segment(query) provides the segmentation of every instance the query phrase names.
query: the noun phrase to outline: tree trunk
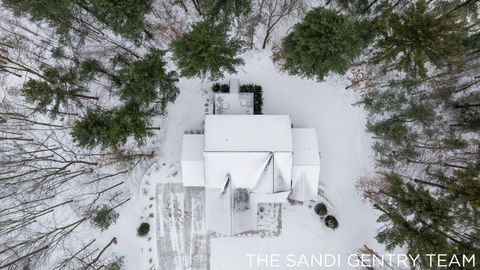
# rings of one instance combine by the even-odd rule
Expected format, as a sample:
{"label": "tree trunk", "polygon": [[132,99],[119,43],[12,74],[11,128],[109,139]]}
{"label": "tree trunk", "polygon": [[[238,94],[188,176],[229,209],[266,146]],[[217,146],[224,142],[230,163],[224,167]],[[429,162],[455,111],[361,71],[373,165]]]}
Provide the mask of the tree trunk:
{"label": "tree trunk", "polygon": [[76,94],[75,97],[86,99],[97,100],[99,100],[99,97],[91,96],[84,95],[78,94]]}

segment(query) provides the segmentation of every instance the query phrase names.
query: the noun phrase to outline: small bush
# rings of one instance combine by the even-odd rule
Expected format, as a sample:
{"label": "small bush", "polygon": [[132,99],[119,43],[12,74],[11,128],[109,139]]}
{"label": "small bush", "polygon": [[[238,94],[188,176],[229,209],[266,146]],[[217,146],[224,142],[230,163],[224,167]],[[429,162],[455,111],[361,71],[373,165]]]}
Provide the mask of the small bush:
{"label": "small bush", "polygon": [[314,210],[316,214],[320,216],[324,216],[327,215],[328,212],[327,207],[326,205],[322,203],[318,203],[317,205],[316,203]]}
{"label": "small bush", "polygon": [[93,217],[92,222],[95,226],[99,227],[101,231],[108,229],[112,224],[116,222],[119,216],[119,214],[117,213],[111,208],[106,205],[103,205],[93,212]]}
{"label": "small bush", "polygon": [[242,85],[240,88],[240,92],[245,93],[253,93],[254,101],[254,114],[262,114],[263,104],[263,92],[262,87],[258,85],[248,84],[246,85]]}
{"label": "small bush", "polygon": [[216,93],[229,93],[230,91],[229,86],[230,85],[226,84],[215,83],[212,87],[212,91]]}
{"label": "small bush", "polygon": [[339,225],[337,220],[334,216],[328,215],[327,217],[326,215],[325,221],[325,225],[330,228],[334,230],[337,228],[338,228]]}
{"label": "small bush", "polygon": [[137,231],[137,236],[142,237],[146,236],[149,233],[150,227],[149,223],[144,223],[146,222],[142,223],[141,224],[138,228]]}

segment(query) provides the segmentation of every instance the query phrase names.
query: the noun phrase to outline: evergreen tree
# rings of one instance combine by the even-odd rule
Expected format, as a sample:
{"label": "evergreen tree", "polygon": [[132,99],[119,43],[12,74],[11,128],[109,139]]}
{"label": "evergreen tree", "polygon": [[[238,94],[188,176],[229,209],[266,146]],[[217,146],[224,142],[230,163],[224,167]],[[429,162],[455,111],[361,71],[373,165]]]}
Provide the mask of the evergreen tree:
{"label": "evergreen tree", "polygon": [[449,104],[453,108],[455,113],[453,115],[456,122],[454,125],[468,131],[480,131],[480,93],[476,92],[472,92],[454,101]]}
{"label": "evergreen tree", "polygon": [[81,106],[81,99],[97,99],[99,98],[86,95],[88,91],[82,84],[81,80],[74,69],[68,69],[52,68],[44,68],[43,76],[44,80],[34,79],[29,79],[20,90],[22,94],[28,102],[35,104],[35,110],[39,112],[46,113],[48,112],[53,117],[57,116],[60,112],[61,107],[67,107],[71,104]]}
{"label": "evergreen tree", "polygon": [[[368,129],[375,137],[374,149],[377,155],[377,169],[382,176],[364,186],[364,195],[383,213],[378,221],[385,225],[376,238],[390,249],[398,247],[406,248],[410,254],[421,254],[421,268],[432,269],[424,254],[479,254],[480,248],[479,159],[479,129],[480,119],[478,87],[479,51],[475,44],[478,33],[478,19],[475,15],[479,6],[475,1],[429,1],[397,2],[392,6],[384,6],[379,10],[373,9],[368,16],[374,17],[380,26],[382,21],[387,27],[381,31],[372,47],[374,58],[365,62],[365,70],[372,71],[359,88],[363,95],[362,103],[369,113]],[[470,265],[463,267],[450,266],[449,269],[475,269]],[[395,80],[388,80],[393,76],[402,78]]]}
{"label": "evergreen tree", "polygon": [[145,29],[144,18],[147,13],[152,9],[152,0],[77,0],[79,5],[91,13],[94,17],[108,26],[115,32],[123,36],[136,42],[138,45],[142,38],[142,33],[150,35]]}
{"label": "evergreen tree", "polygon": [[106,148],[110,145],[116,146],[119,142],[111,142],[111,140],[116,140],[119,138],[111,138],[109,132],[112,128],[110,125],[112,121],[113,114],[112,112],[97,108],[95,109],[88,109],[86,113],[82,119],[76,121],[72,130],[71,135],[77,144],[82,147],[92,148],[98,145],[100,145]]}
{"label": "evergreen tree", "polygon": [[92,221],[95,226],[99,227],[101,231],[103,231],[107,229],[118,220],[119,214],[116,212],[111,208],[106,205],[102,205],[102,206],[95,210],[93,214]]}
{"label": "evergreen tree", "polygon": [[470,233],[473,237],[473,239],[480,239],[480,195],[480,169],[471,164],[466,170],[456,170],[452,178],[446,181],[446,191],[449,195],[448,197],[455,202],[455,215],[457,215],[462,223],[471,224],[477,224],[476,230],[471,230]]}
{"label": "evergreen tree", "polygon": [[441,8],[429,8],[427,1],[421,0],[413,4],[406,7],[404,12],[399,12],[392,9],[387,9],[382,15],[380,20],[386,24],[386,28],[380,36],[381,37],[377,44],[378,49],[375,53],[374,60],[378,63],[384,62],[388,64],[392,63],[396,69],[401,70],[414,77],[419,76],[423,78],[427,76],[427,71],[426,64],[429,63],[437,67],[442,67],[448,64],[455,64],[459,57],[465,54],[465,48],[464,44],[468,36],[468,29],[466,22],[447,9]]}
{"label": "evergreen tree", "polygon": [[107,71],[99,61],[95,59],[88,59],[78,63],[79,75],[86,80],[91,81],[98,73],[102,73],[113,79],[115,76]]}
{"label": "evergreen tree", "polygon": [[227,32],[227,27],[223,24],[215,24],[205,21],[194,24],[191,31],[183,36],[172,42],[173,58],[180,70],[181,76],[190,77],[205,77],[208,75],[209,79],[213,81],[223,77],[224,72],[232,73],[236,72],[236,66],[241,65],[245,62],[236,55],[240,52],[242,44],[238,39],[233,38],[229,39]]}
{"label": "evergreen tree", "polygon": [[30,14],[32,21],[40,21],[45,20],[53,27],[57,29],[57,32],[63,35],[67,35],[72,26],[75,17],[75,13],[79,12],[79,9],[75,9],[70,0],[3,0],[2,4],[6,7],[11,9],[18,15]]}
{"label": "evergreen tree", "polygon": [[284,38],[280,51],[276,54],[275,59],[281,66],[285,70],[294,75],[300,75],[321,80],[330,72],[344,74],[365,46],[366,42],[361,37],[360,32],[365,32],[366,24],[356,23],[335,11],[322,8],[316,8],[307,13],[307,14],[301,23],[296,24],[292,32]]}
{"label": "evergreen tree", "polygon": [[179,91],[175,84],[178,80],[176,72],[166,72],[165,67],[166,63],[163,59],[165,52],[157,49],[150,49],[149,53],[146,54],[143,59],[134,62],[127,66],[116,75],[114,81],[120,88],[120,98],[125,102],[132,102],[149,107],[153,103],[158,104],[160,112],[163,114],[168,103],[175,100]]}
{"label": "evergreen tree", "polygon": [[29,14],[33,21],[40,21],[45,20],[61,34],[66,37],[77,21],[83,22],[84,18],[80,19],[83,11],[90,14],[98,20],[108,26],[115,32],[138,43],[141,41],[142,34],[145,30],[144,17],[151,9],[152,0],[142,0],[138,1],[134,0],[68,0],[6,0],[2,2],[6,7],[10,8],[18,14]]}
{"label": "evergreen tree", "polygon": [[[473,251],[478,253],[478,249],[473,248],[470,244],[461,242],[457,235],[451,233],[456,220],[451,214],[451,210],[456,203],[445,197],[435,198],[428,190],[421,187],[416,187],[410,183],[406,183],[397,175],[391,174],[387,176],[389,185],[388,190],[384,191],[393,199],[387,204],[375,204],[376,208],[383,212],[379,219],[379,221],[389,224],[376,236],[380,243],[385,243],[389,250],[399,247],[406,246],[411,254],[447,254],[451,256],[455,254],[468,254]],[[420,260],[422,266],[427,268],[431,267],[429,262],[424,255]],[[464,269],[462,267],[449,269]],[[438,265],[434,258],[434,265]],[[474,269],[467,267],[466,269]]]}
{"label": "evergreen tree", "polygon": [[103,148],[116,148],[126,143],[128,138],[132,136],[138,144],[142,144],[145,137],[150,136],[152,133],[149,127],[149,120],[156,113],[152,110],[144,109],[141,105],[131,102],[121,107],[109,110],[95,109],[88,109],[86,114],[81,120],[77,120],[72,130],[71,135],[79,146],[89,148],[99,146]]}
{"label": "evergreen tree", "polygon": [[152,135],[152,129],[154,129],[150,127],[150,120],[156,113],[155,109],[150,109],[146,108],[139,104],[134,102],[129,102],[117,110],[115,112],[112,124],[114,127],[112,130],[113,136],[123,137],[126,138],[121,141],[124,145],[127,136],[132,136],[139,145],[143,144],[146,137]]}
{"label": "evergreen tree", "polygon": [[202,0],[201,5],[202,9],[207,17],[214,20],[220,19],[218,18],[227,20],[233,16],[245,15],[249,13],[251,9],[251,0]]}

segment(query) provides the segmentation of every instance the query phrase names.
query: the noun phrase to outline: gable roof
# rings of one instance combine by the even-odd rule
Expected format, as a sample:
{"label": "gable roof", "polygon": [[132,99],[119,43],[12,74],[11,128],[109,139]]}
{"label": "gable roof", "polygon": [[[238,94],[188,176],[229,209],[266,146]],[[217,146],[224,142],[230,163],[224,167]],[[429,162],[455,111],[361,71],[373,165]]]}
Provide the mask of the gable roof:
{"label": "gable roof", "polygon": [[290,116],[286,115],[206,115],[205,120],[205,140],[204,151],[211,152],[292,152],[292,140],[291,121]]}

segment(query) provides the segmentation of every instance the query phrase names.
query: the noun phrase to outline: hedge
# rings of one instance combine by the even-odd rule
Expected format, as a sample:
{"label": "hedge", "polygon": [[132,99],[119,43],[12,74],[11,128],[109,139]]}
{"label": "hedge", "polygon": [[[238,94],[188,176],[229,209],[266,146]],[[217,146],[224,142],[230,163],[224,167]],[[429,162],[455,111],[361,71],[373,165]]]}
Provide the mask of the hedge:
{"label": "hedge", "polygon": [[249,84],[240,86],[240,92],[243,93],[253,93],[254,101],[254,114],[262,114],[263,104],[263,92],[262,87],[258,85]]}
{"label": "hedge", "polygon": [[230,91],[229,85],[227,84],[214,83],[212,87],[212,91],[216,93],[229,93]]}

